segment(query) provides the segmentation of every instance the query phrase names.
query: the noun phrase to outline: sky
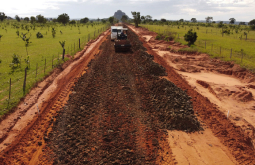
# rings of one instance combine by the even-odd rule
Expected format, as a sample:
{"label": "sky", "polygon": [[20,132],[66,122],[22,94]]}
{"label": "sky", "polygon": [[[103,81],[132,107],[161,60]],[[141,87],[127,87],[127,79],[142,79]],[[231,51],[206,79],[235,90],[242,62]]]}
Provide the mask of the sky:
{"label": "sky", "polygon": [[113,15],[117,10],[121,10],[126,13],[130,17],[132,17],[131,12],[132,11],[140,12],[142,16],[151,15],[153,19],[159,19],[164,18],[168,20],[178,20],[180,19],[189,20],[194,17],[198,20],[204,20],[208,16],[213,17],[213,21],[227,21],[231,18],[235,18],[237,22],[248,22],[253,19],[255,19],[255,0],[2,0],[0,7],[0,12],[4,12],[8,16],[14,17],[17,15],[24,18],[25,17],[35,16],[40,14],[46,17],[57,18],[59,14],[67,13],[71,19],[75,19],[87,17],[90,18],[108,18]]}

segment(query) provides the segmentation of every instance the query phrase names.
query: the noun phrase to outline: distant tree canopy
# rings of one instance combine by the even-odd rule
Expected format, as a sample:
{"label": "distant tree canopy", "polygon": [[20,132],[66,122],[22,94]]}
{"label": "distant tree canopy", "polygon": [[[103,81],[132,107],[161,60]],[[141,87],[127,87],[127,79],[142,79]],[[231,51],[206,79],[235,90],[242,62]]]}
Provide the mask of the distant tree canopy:
{"label": "distant tree canopy", "polygon": [[141,21],[140,12],[133,12],[131,11],[132,14],[134,19],[135,27],[138,27],[138,25]]}
{"label": "distant tree canopy", "polygon": [[223,21],[220,21],[217,26],[220,28],[222,28],[224,26]]}
{"label": "distant tree canopy", "polygon": [[37,15],[36,18],[36,22],[39,23],[46,23],[47,21],[45,17],[44,19],[44,15],[43,17],[40,13],[40,15]]}
{"label": "distant tree canopy", "polygon": [[2,21],[7,18],[7,17],[4,12],[0,12],[0,20]]}
{"label": "distant tree canopy", "polygon": [[29,17],[25,17],[24,20],[28,22],[29,22]]}
{"label": "distant tree canopy", "polygon": [[150,15],[146,15],[145,18],[146,23],[147,22],[152,21],[152,17]]}
{"label": "distant tree canopy", "polygon": [[247,24],[251,26],[255,26],[255,19],[252,20]]}
{"label": "distant tree canopy", "polygon": [[121,19],[122,22],[126,22],[128,19],[127,15],[123,15]]}
{"label": "distant tree canopy", "polygon": [[109,17],[109,19],[108,19],[111,24],[113,24],[114,21],[114,17],[112,16],[113,17]]}
{"label": "distant tree canopy", "polygon": [[32,24],[36,22],[36,18],[33,16],[31,16],[30,19],[30,23],[32,23]]}
{"label": "distant tree canopy", "polygon": [[59,15],[57,19],[59,23],[67,24],[68,23],[70,19],[68,15],[69,14],[64,13],[60,15]]}
{"label": "distant tree canopy", "polygon": [[184,22],[184,19],[180,19],[179,22]]}
{"label": "distant tree canopy", "polygon": [[196,18],[193,18],[192,17],[191,22],[196,23],[197,22]]}
{"label": "distant tree canopy", "polygon": [[209,16],[204,19],[206,19],[206,23],[210,23],[211,19],[212,21],[213,19],[214,18]]}
{"label": "distant tree canopy", "polygon": [[166,22],[167,20],[163,18],[162,17],[161,22]]}
{"label": "distant tree canopy", "polygon": [[250,25],[251,29],[255,30],[255,19],[252,20],[247,24]]}
{"label": "distant tree canopy", "polygon": [[77,21],[73,20],[68,23],[72,25],[76,24],[76,22]]}
{"label": "distant tree canopy", "polygon": [[17,14],[15,17],[15,18],[19,23],[21,19],[20,18]]}
{"label": "distant tree canopy", "polygon": [[246,23],[244,22],[240,22],[239,25],[246,25]]}
{"label": "distant tree canopy", "polygon": [[85,23],[89,22],[89,19],[86,17],[82,19],[81,18],[80,23]]}
{"label": "distant tree canopy", "polygon": [[105,19],[101,19],[102,24],[103,23],[106,23],[106,20]]}
{"label": "distant tree canopy", "polygon": [[236,20],[234,19],[236,18],[231,18],[228,20],[230,20],[229,24],[234,24]]}

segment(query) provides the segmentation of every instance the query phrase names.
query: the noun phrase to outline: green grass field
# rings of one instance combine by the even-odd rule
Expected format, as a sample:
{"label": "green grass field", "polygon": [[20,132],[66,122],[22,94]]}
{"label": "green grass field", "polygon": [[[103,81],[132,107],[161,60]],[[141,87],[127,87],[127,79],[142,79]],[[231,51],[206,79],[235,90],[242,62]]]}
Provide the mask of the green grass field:
{"label": "green grass field", "polygon": [[[88,41],[88,39],[92,39],[96,37],[110,26],[107,24],[94,24],[92,28],[92,24],[86,25],[80,25],[79,30],[77,26],[76,27],[67,25],[67,26],[57,24],[55,25],[50,25],[50,27],[45,26],[43,27],[38,27],[34,30],[30,29],[30,30],[27,36],[31,36],[30,40],[31,42],[27,48],[30,62],[30,67],[27,72],[27,80],[26,89],[25,93],[27,93],[36,82],[42,80],[44,76],[48,74],[56,65],[63,62],[61,59],[63,49],[58,41],[66,41],[65,46],[66,54],[73,55],[80,50],[78,46],[80,38],[81,48],[82,49]],[[4,114],[10,110],[14,106],[15,106],[24,95],[23,91],[24,73],[25,69],[27,65],[24,60],[27,56],[26,48],[25,43],[21,38],[17,36],[16,31],[19,30],[19,33],[26,33],[26,30],[17,29],[12,26],[12,22],[8,24],[5,22],[0,23],[0,35],[3,35],[0,41],[0,112],[0,116]],[[17,68],[14,70],[9,66],[12,62],[12,57],[14,53],[20,56],[21,63],[21,67]],[[56,31],[56,37],[52,38],[51,27],[55,27]],[[36,36],[37,31],[43,33],[43,38],[38,39]],[[9,100],[9,95],[10,77],[11,79],[11,97]],[[46,69],[44,74],[44,68]],[[46,66],[45,63],[45,58],[46,60]]]}
{"label": "green grass field", "polygon": [[[199,26],[199,31],[196,26],[191,27],[187,26],[181,26],[173,25],[175,26],[169,25],[149,25],[141,24],[140,26],[147,28],[151,31],[158,33],[163,33],[167,31],[176,32],[175,41],[179,42],[183,44],[188,44],[184,39],[184,35],[188,32],[188,30],[192,28],[197,33],[198,37],[195,43],[195,48],[202,52],[206,53],[212,56],[212,57],[216,57],[221,58],[226,61],[234,61],[244,67],[254,72],[255,70],[255,31],[245,31],[248,33],[247,40],[244,34],[244,30],[238,33],[233,30],[233,34],[226,35],[225,33],[222,38],[221,28],[211,27],[205,27]],[[243,49],[243,60],[242,58],[242,54],[241,49]],[[230,59],[231,52],[232,48],[232,55]],[[239,38],[242,36],[242,39]]]}

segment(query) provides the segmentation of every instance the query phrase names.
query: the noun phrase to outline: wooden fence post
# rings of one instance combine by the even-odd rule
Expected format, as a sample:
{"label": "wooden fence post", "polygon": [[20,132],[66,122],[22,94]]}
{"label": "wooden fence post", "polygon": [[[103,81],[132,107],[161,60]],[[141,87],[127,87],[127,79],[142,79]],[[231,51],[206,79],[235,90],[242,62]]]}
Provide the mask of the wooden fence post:
{"label": "wooden fence post", "polygon": [[80,48],[80,37],[79,39],[79,50]]}
{"label": "wooden fence post", "polygon": [[25,95],[26,86],[26,82],[27,72],[27,68],[25,68],[25,73],[23,87],[23,95]]}
{"label": "wooden fence post", "polygon": [[65,51],[64,47],[63,49],[62,60],[64,60]]}

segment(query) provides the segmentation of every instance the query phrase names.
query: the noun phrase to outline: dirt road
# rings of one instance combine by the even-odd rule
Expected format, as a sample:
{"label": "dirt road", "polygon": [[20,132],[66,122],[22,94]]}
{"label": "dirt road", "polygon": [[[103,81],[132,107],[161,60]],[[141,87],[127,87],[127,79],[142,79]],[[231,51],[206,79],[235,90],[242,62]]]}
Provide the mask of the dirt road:
{"label": "dirt road", "polygon": [[[2,121],[0,129],[2,134],[0,147],[1,151],[0,160],[4,164],[173,164],[177,163],[182,164],[254,164],[254,151],[251,141],[244,131],[234,124],[205,97],[200,94],[183,78],[175,71],[165,58],[155,51],[148,41],[155,35],[142,29],[136,29],[130,26],[139,36],[150,36],[144,39],[137,36],[134,32],[130,31],[129,36],[132,46],[132,51],[124,53],[116,53],[109,37],[109,32],[104,34],[77,56],[76,60],[63,67],[63,72],[60,71],[41,84],[46,83],[44,88],[27,109],[23,109],[23,114],[20,118],[11,124],[5,124],[22,113],[11,115]],[[39,103],[40,115],[38,115],[36,104]],[[24,101],[28,104],[33,94]],[[35,93],[40,89],[34,89]]]}

